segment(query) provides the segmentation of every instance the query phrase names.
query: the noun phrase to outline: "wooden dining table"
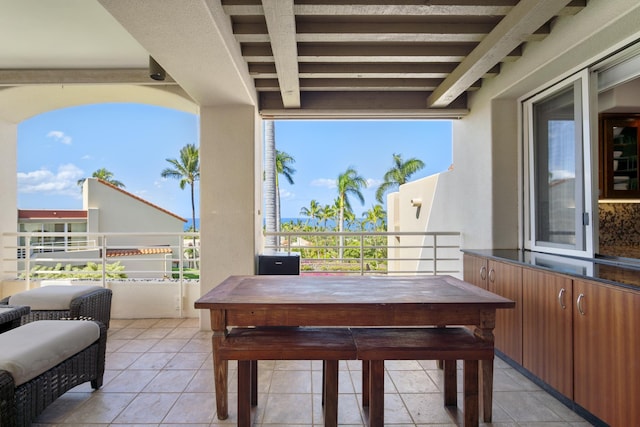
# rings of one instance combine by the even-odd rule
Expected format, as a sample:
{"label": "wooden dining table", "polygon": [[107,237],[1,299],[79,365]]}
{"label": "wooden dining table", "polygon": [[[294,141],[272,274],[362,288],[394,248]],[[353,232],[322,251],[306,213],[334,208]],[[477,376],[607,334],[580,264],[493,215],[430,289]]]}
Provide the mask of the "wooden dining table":
{"label": "wooden dining table", "polygon": [[[496,309],[514,308],[515,302],[482,289],[451,276],[338,276],[259,275],[255,276],[230,276],[195,302],[195,308],[210,310],[217,417],[222,420],[228,418],[228,363],[217,356],[217,349],[224,340],[230,327],[265,326],[326,326],[359,327],[433,326],[464,325],[474,329],[475,334],[493,345]],[[481,362],[479,378],[484,422],[492,422],[493,360]]]}

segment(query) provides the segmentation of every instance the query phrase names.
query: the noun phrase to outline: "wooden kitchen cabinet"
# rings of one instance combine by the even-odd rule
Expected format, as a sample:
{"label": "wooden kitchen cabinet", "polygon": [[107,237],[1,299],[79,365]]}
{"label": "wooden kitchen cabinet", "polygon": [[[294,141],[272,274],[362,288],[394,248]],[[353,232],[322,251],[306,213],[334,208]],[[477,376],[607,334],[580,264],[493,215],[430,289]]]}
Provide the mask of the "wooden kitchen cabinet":
{"label": "wooden kitchen cabinet", "polygon": [[521,365],[522,362],[522,285],[521,268],[514,265],[471,255],[465,253],[464,258],[463,276],[465,281],[494,293],[510,299],[517,303],[514,309],[496,310],[496,323],[494,331],[495,341],[495,348]]}
{"label": "wooden kitchen cabinet", "polygon": [[527,268],[523,268],[522,277],[522,301],[523,321],[522,344],[523,348],[522,366],[528,370],[568,398],[573,398],[573,290],[572,279],[564,276]]}
{"label": "wooden kitchen cabinet", "polygon": [[583,280],[575,280],[573,284],[574,307],[573,311],[574,325],[574,398],[575,402],[611,426],[626,426],[637,425],[640,418],[640,406],[637,401],[640,394],[640,340],[638,336],[640,325],[640,293],[595,282]]}
{"label": "wooden kitchen cabinet", "polygon": [[487,275],[487,290],[494,293],[515,301],[516,305],[513,309],[496,310],[496,325],[494,330],[495,340],[495,347],[517,363],[522,364],[522,268],[510,264],[489,260],[487,266],[488,270]]}
{"label": "wooden kitchen cabinet", "polygon": [[463,276],[465,281],[482,288],[486,290],[487,288],[487,276],[488,272],[487,268],[488,262],[486,258],[474,256],[468,254],[464,254],[463,267]]}

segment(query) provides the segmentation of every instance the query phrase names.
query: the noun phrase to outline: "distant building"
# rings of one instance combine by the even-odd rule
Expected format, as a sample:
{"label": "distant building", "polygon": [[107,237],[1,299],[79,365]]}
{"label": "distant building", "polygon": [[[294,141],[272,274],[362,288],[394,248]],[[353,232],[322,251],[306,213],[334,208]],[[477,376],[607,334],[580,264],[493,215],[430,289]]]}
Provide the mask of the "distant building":
{"label": "distant building", "polygon": [[[18,231],[52,233],[52,236],[35,236],[27,243],[24,237],[20,237],[21,258],[25,258],[27,249],[34,260],[45,258],[49,260],[35,263],[46,265],[54,265],[58,263],[77,265],[84,265],[90,258],[100,259],[104,249],[109,263],[118,261],[126,267],[124,273],[129,277],[160,278],[171,274],[171,259],[179,258],[177,253],[181,237],[164,234],[165,233],[182,233],[187,220],[128,192],[99,179],[89,178],[83,183],[83,210],[18,210]],[[63,235],[63,233],[77,233],[86,233],[79,236]]]}

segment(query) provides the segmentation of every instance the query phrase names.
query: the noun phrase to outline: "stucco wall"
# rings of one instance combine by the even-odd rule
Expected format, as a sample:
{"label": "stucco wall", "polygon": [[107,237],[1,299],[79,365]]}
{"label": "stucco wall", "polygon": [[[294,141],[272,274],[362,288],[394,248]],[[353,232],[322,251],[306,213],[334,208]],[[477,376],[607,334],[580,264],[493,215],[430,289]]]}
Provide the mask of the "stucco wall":
{"label": "stucco wall", "polygon": [[470,98],[470,114],[462,120],[453,122],[453,170],[440,176],[434,196],[433,208],[426,224],[414,220],[402,230],[459,230],[462,234],[462,247],[467,248],[510,248],[519,246],[519,224],[522,206],[518,189],[521,178],[519,171],[519,157],[518,98],[543,85],[549,85],[571,74],[640,37],[640,4],[635,0],[590,0],[586,9],[574,16],[563,17],[555,22],[552,33],[542,41],[527,44],[522,57],[513,63],[501,64],[501,75],[489,80],[484,79],[482,88]]}

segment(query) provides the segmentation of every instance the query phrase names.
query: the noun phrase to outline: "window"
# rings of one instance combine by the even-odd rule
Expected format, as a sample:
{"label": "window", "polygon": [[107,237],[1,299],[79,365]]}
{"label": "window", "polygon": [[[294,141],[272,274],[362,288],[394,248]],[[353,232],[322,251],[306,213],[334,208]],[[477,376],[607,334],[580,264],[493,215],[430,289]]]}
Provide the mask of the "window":
{"label": "window", "polygon": [[525,152],[526,188],[529,209],[527,220],[528,225],[527,248],[543,252],[589,256],[593,256],[591,146],[590,135],[588,73],[585,71],[554,86],[523,102]]}

